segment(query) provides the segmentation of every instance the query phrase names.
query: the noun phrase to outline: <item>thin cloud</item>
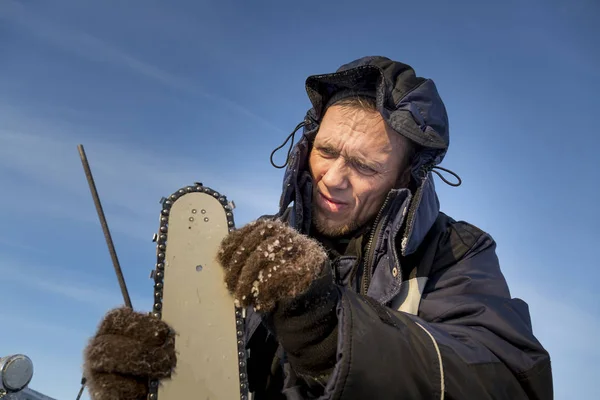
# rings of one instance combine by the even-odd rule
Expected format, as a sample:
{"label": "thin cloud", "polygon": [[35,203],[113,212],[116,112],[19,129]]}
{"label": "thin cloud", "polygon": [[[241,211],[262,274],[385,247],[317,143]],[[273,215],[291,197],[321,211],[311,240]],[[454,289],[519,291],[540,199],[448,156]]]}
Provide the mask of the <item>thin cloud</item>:
{"label": "thin cloud", "polygon": [[[254,190],[260,184],[244,170],[234,178],[214,172],[214,168],[201,165],[196,161],[162,154],[160,166],[156,162],[158,155],[147,150],[124,143],[108,143],[97,140],[86,143],[86,150],[103,205],[108,216],[115,216],[109,223],[112,229],[146,240],[149,234],[147,224],[151,222],[154,230],[155,217],[160,210],[159,200],[184,185],[192,184],[198,178],[197,171],[201,171],[203,180],[235,201],[242,220],[251,218],[272,211],[276,206],[279,196],[277,182],[271,187],[264,187],[259,191]],[[8,187],[12,191],[21,193],[20,200],[16,205],[11,197],[0,198],[0,204],[4,203],[16,211],[21,210],[27,212],[35,208],[36,213],[68,218],[87,223],[97,223],[97,219],[76,147],[75,137],[67,135],[63,126],[53,129],[53,121],[38,121],[34,118],[24,118],[13,115],[6,115],[0,127],[0,168],[10,172],[5,175],[15,177]],[[1,128],[5,124],[11,126],[22,126],[19,130]],[[39,201],[39,192],[44,192],[44,202]]]}
{"label": "thin cloud", "polygon": [[281,134],[285,132],[269,121],[236,102],[207,91],[196,82],[177,76],[148,62],[143,61],[111,44],[88,33],[67,28],[54,23],[35,13],[35,11],[21,3],[11,0],[4,0],[4,15],[7,20],[18,24],[39,39],[64,50],[70,51],[81,57],[94,62],[105,63],[127,69],[154,82],[179,91],[209,99],[213,102],[219,102],[227,108],[247,117],[269,129]]}
{"label": "thin cloud", "polygon": [[24,250],[30,253],[46,253],[37,247],[28,245],[0,235],[0,247],[8,247],[20,250]]}
{"label": "thin cloud", "polygon": [[[115,305],[120,304],[120,294],[116,291],[107,290],[96,286],[92,286],[83,282],[76,282],[73,277],[69,277],[69,284],[64,283],[67,281],[57,279],[57,266],[38,266],[26,265],[17,261],[10,261],[2,260],[0,263],[0,273],[4,283],[12,284],[22,288],[27,288],[37,293],[41,292],[58,296],[74,301],[76,304],[92,306],[99,309],[106,309],[108,305]],[[143,304],[147,303],[146,299],[139,298],[135,298],[131,300],[136,304]],[[48,271],[52,271],[51,275]]]}
{"label": "thin cloud", "polygon": [[[172,156],[167,159],[161,154],[162,162],[157,166],[158,155],[132,145],[121,143],[108,143],[86,139],[86,148],[107,216],[119,216],[109,221],[111,228],[138,238],[147,238],[148,230],[139,228],[159,211],[158,200],[181,186],[193,183],[201,175],[204,182],[224,193],[237,203],[236,222],[245,222],[259,215],[275,211],[279,197],[279,182],[274,181],[272,187],[266,187],[247,171],[240,171],[228,176],[215,172],[214,166],[203,166],[195,160],[187,160]],[[97,221],[78,157],[76,153],[77,135],[71,133],[83,130],[90,132],[91,127],[72,123],[78,118],[43,120],[35,113],[17,109],[8,99],[0,100],[0,168],[12,172],[4,175],[20,182],[14,182],[7,189],[24,194],[16,205],[13,198],[5,198],[0,201],[17,212],[30,211],[34,206],[38,213],[48,214],[88,223]],[[111,64],[133,72],[158,84],[187,93],[209,98],[277,132],[283,132],[271,123],[231,100],[208,93],[198,85],[135,57],[117,47],[87,33],[73,30],[50,21],[25,4],[8,0],[0,15],[0,19],[19,26],[40,40],[92,61]],[[43,189],[44,201],[36,200]]]}
{"label": "thin cloud", "polygon": [[[35,332],[43,332],[45,337],[53,336],[62,339],[69,337],[79,338],[88,335],[88,332],[71,327],[63,324],[58,324],[45,320],[27,318],[20,314],[9,312],[4,308],[0,310],[0,320],[5,321],[11,321],[12,326],[17,326],[24,331]],[[17,348],[14,352],[18,352]]]}

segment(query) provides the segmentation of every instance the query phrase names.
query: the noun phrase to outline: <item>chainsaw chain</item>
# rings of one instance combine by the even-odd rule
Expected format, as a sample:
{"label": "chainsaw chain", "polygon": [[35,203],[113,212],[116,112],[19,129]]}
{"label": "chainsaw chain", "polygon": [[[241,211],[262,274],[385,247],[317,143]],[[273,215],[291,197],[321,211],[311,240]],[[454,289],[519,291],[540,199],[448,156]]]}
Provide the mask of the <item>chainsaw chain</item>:
{"label": "chainsaw chain", "polygon": [[[227,221],[229,232],[235,231],[235,226],[233,216],[233,203],[228,202],[226,197],[218,192],[206,187],[201,183],[195,183],[194,186],[189,186],[179,189],[168,197],[161,200],[162,207],[160,221],[159,233],[155,235],[153,239],[157,244],[157,261],[152,276],[154,280],[154,301],[153,310],[151,314],[155,317],[161,319],[162,315],[162,301],[164,280],[165,256],[168,232],[169,213],[170,209],[175,202],[186,194],[194,192],[202,192],[210,195],[216,198],[223,207],[226,212]],[[245,340],[244,336],[245,320],[245,309],[235,307],[236,328],[240,389],[240,396],[241,400],[248,400],[248,393],[249,387],[247,378]],[[158,400],[158,392],[159,380],[150,380],[148,400]]]}

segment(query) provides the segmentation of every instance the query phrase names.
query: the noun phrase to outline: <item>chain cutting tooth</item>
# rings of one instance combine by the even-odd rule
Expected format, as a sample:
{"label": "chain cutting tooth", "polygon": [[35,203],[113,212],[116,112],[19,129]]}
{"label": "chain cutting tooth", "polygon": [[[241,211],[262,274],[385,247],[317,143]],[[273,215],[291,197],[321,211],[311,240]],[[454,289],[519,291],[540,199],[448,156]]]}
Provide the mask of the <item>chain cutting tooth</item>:
{"label": "chain cutting tooth", "polygon": [[[232,212],[235,208],[235,202],[229,201],[225,195],[204,186],[202,182],[194,182],[194,185],[185,187],[178,190],[167,198],[161,198],[160,202],[162,206],[160,222],[159,233],[153,235],[153,242],[157,242],[157,260],[154,271],[152,269],[151,278],[155,280],[154,289],[154,294],[155,300],[151,315],[158,319],[162,319],[162,311],[163,282],[165,265],[164,262],[166,255],[166,246],[168,235],[168,221],[171,207],[176,201],[187,193],[196,192],[202,192],[212,196],[218,200],[226,212],[228,232],[235,231],[234,217]],[[246,353],[244,333],[246,310],[243,308],[235,307],[236,330],[238,353],[238,359],[240,386],[240,400],[248,400],[248,386],[246,366]],[[148,400],[158,400],[158,392],[159,380],[150,380]]]}

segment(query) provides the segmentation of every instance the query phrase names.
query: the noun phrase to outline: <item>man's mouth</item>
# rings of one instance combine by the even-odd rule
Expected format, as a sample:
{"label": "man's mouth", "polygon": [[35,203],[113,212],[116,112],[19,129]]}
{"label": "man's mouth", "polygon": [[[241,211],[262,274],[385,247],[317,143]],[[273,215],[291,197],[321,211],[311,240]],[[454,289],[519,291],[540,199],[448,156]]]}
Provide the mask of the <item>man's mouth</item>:
{"label": "man's mouth", "polygon": [[323,194],[319,191],[317,191],[317,197],[318,203],[326,209],[332,212],[338,212],[348,205],[346,203],[336,199],[331,198]]}

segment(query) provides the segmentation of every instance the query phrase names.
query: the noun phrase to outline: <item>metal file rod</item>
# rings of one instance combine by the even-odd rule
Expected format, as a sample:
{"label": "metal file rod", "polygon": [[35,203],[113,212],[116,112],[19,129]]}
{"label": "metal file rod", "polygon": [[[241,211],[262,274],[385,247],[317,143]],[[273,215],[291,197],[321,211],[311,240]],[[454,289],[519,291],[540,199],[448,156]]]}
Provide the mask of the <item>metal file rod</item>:
{"label": "metal file rod", "polygon": [[83,146],[79,143],[78,147],[79,153],[92,196],[104,234],[105,238],[117,277],[126,307],[133,308],[132,304],[120,265],[117,256],[109,229],[106,220],[92,174]]}

